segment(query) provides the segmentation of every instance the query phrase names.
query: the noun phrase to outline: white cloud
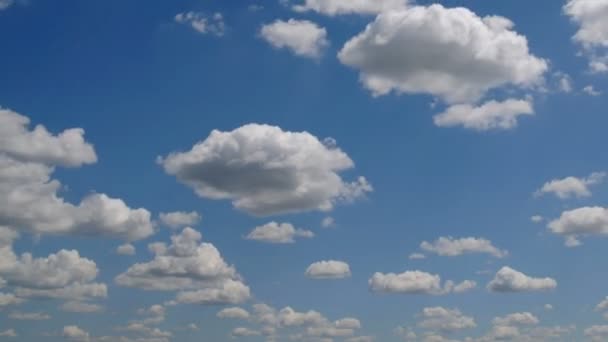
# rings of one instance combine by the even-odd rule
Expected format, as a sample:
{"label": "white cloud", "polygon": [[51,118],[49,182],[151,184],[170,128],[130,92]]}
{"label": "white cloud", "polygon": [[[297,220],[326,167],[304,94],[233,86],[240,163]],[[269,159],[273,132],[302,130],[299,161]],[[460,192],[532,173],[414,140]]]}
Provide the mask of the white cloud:
{"label": "white cloud", "polygon": [[303,20],[289,19],[288,21],[278,20],[262,26],[260,32],[260,36],[272,46],[278,49],[289,49],[294,55],[315,59],[320,58],[324,49],[329,45],[326,29],[308,20]]}
{"label": "white cloud", "polygon": [[526,325],[535,325],[539,323],[539,319],[531,313],[527,312],[523,312],[519,313],[514,313],[507,315],[503,317],[497,317],[492,320],[494,325],[503,326]]}
{"label": "white cloud", "polygon": [[10,110],[0,110],[0,225],[37,234],[62,234],[88,236],[99,236],[135,240],[150,236],[154,231],[149,212],[144,209],[130,209],[121,199],[114,199],[104,194],[89,194],[77,205],[65,202],[58,193],[62,187],[60,182],[51,178],[56,166],[74,167],[94,163],[97,159],[92,146],[83,140],[84,130],[79,128],[66,130],[57,135],[53,135],[40,125],[29,131],[29,119]]}
{"label": "white cloud", "polygon": [[332,16],[350,14],[356,14],[369,15],[378,14],[385,11],[405,8],[408,3],[408,0],[303,0],[303,4],[294,5],[293,9],[299,12],[314,11],[326,15]]}
{"label": "white cloud", "polygon": [[217,249],[211,243],[199,243],[203,235],[191,228],[185,228],[182,232],[171,237],[172,245],[155,244],[156,248],[151,250],[155,255],[154,259],[148,262],[134,264],[125,272],[117,276],[115,280],[118,285],[149,290],[174,291],[181,290],[176,296],[177,302],[195,304],[202,304],[239,303],[248,299],[250,295],[250,290],[241,280],[234,267],[229,265],[225,262]]}
{"label": "white cloud", "polygon": [[496,130],[507,130],[515,128],[518,123],[518,118],[523,115],[534,115],[533,104],[528,100],[509,99],[502,102],[489,101],[479,106],[475,106],[468,104],[459,104],[448,107],[445,111],[433,117],[435,124],[440,127],[448,127],[461,126],[465,128],[479,131]]}
{"label": "white cloud", "polygon": [[63,329],[63,337],[73,341],[89,341],[90,339],[90,334],[84,330],[78,327],[78,326],[71,325],[69,326],[65,326]]}
{"label": "white cloud", "polygon": [[408,258],[411,260],[419,260],[424,259],[427,257],[423,254],[419,253],[411,253]]}
{"label": "white cloud", "polygon": [[498,258],[502,258],[508,255],[508,251],[501,250],[494,246],[491,241],[481,238],[469,237],[465,238],[455,239],[452,237],[442,237],[431,243],[425,241],[421,243],[420,248],[427,252],[443,256],[453,257],[468,254],[482,253],[491,255]]}
{"label": "white cloud", "polygon": [[590,85],[583,87],[583,92],[591,96],[598,96],[602,94],[602,93],[594,88],[594,86]]}
{"label": "white cloud", "polygon": [[11,312],[8,317],[11,319],[18,320],[47,320],[51,319],[51,316],[45,313],[39,312],[31,312],[27,313],[19,312]]}
{"label": "white cloud", "polygon": [[178,212],[160,213],[159,218],[162,223],[169,227],[173,229],[183,228],[189,226],[193,226],[197,224],[201,221],[202,217],[198,212],[194,211],[189,212],[177,211]]}
{"label": "white cloud", "polygon": [[351,272],[350,267],[346,262],[333,260],[329,260],[325,261],[321,261],[313,263],[306,269],[305,275],[310,278],[319,279],[339,279],[349,277],[351,276]]}
{"label": "white cloud", "polygon": [[487,286],[489,290],[496,292],[516,292],[537,291],[541,291],[555,289],[557,286],[557,282],[553,279],[548,277],[542,278],[536,278],[528,276],[521,272],[515,270],[509,267],[502,267],[496,274],[493,280]]}
{"label": "white cloud", "polygon": [[[8,330],[0,331],[0,337],[17,337],[18,335],[15,331],[14,329],[6,329]],[[1,5],[1,1],[0,3]]]}
{"label": "white cloud", "polygon": [[564,13],[570,17],[572,21],[579,25],[578,30],[572,39],[581,46],[589,59],[589,64],[591,71],[598,72],[608,72],[608,22],[606,19],[608,16],[608,1],[604,0],[569,0],[563,7]]}
{"label": "white cloud", "polygon": [[477,287],[477,283],[474,281],[468,280],[466,280],[456,285],[455,284],[452,291],[455,293],[462,293],[467,292]]}
{"label": "white cloud", "polygon": [[20,298],[19,298],[13,294],[0,292],[0,309],[7,306],[17,305],[23,302],[24,300]]}
{"label": "white cloud", "polygon": [[597,235],[602,236],[608,235],[608,209],[600,207],[582,207],[572,210],[564,211],[559,218],[549,222],[548,227],[551,232],[565,237],[568,246],[573,247],[582,244],[576,237],[581,236]]}
{"label": "white cloud", "polygon": [[247,311],[241,308],[237,307],[231,307],[229,308],[225,308],[223,309],[217,313],[217,317],[222,318],[238,319],[245,320],[249,319],[250,315]]}
{"label": "white cloud", "polygon": [[134,255],[136,254],[136,250],[134,246],[131,244],[125,244],[118,246],[116,250],[116,253],[120,255]]}
{"label": "white cloud", "polygon": [[418,294],[441,295],[453,292],[456,286],[460,292],[470,289],[474,282],[466,281],[457,285],[452,281],[446,281],[442,287],[440,276],[420,271],[407,271],[400,274],[388,273],[387,274],[376,272],[368,281],[370,289],[375,292],[410,294]]}
{"label": "white cloud", "polygon": [[213,131],[207,139],[198,143],[189,152],[173,153],[159,160],[167,173],[176,176],[178,180],[193,188],[199,196],[214,199],[230,199],[236,208],[258,216],[264,216],[314,210],[330,211],[336,203],[351,202],[373,189],[363,177],[352,183],[344,182],[338,173],[353,168],[354,163],[346,154],[333,145],[324,144],[314,136],[306,132],[287,132],[278,127],[265,125],[248,124],[230,132]]}
{"label": "white cloud", "polygon": [[258,331],[243,327],[237,327],[232,331],[231,335],[236,337],[251,336],[256,336],[260,335],[260,332]]}
{"label": "white cloud", "polygon": [[261,226],[254,228],[246,237],[246,239],[269,243],[282,244],[294,243],[296,237],[307,238],[313,238],[315,234],[311,231],[302,229],[296,229],[291,223],[278,223],[273,221]]}
{"label": "white cloud", "polygon": [[438,4],[426,7],[417,6],[402,10],[393,10],[382,13],[362,32],[347,42],[338,55],[341,62],[360,71],[360,80],[376,97],[392,92],[414,94],[422,93],[436,96],[450,103],[457,103],[478,101],[488,90],[508,85],[529,88],[542,83],[544,74],[548,67],[547,62],[530,54],[526,37],[512,31],[513,23],[506,18],[497,16],[480,17],[463,7],[449,9]]}
{"label": "white cloud", "polygon": [[223,36],[225,32],[225,25],[222,13],[215,13],[211,16],[206,15],[205,13],[199,12],[191,12],[186,12],[177,14],[173,19],[178,23],[188,25],[192,27],[196,31],[202,34],[209,34],[217,36]]}
{"label": "white cloud", "polygon": [[530,218],[530,220],[534,223],[539,223],[543,221],[545,219],[541,216],[539,215],[535,215]]}
{"label": "white cloud", "polygon": [[335,221],[333,217],[326,217],[322,219],[321,226],[324,228],[330,228],[335,226]]}
{"label": "white cloud", "polygon": [[584,334],[585,336],[590,338],[592,342],[600,342],[605,341],[608,337],[608,325],[594,325],[590,327],[589,327],[584,330]]}
{"label": "white cloud", "polygon": [[420,316],[421,320],[418,324],[419,327],[431,330],[446,332],[451,332],[464,329],[475,328],[476,326],[475,320],[471,317],[465,315],[457,309],[448,309],[441,307],[429,307],[424,308]]}
{"label": "white cloud", "polygon": [[103,311],[103,307],[99,305],[95,304],[88,303],[76,301],[71,301],[64,303],[61,307],[62,310],[67,312],[88,313],[92,313],[99,312]]}
{"label": "white cloud", "polygon": [[589,186],[594,185],[601,184],[606,176],[606,172],[595,172],[584,178],[579,178],[570,176],[562,179],[554,179],[544,184],[540,189],[535,192],[535,195],[538,196],[549,193],[554,195],[561,199],[567,199],[573,197],[577,197],[579,198],[592,196]]}

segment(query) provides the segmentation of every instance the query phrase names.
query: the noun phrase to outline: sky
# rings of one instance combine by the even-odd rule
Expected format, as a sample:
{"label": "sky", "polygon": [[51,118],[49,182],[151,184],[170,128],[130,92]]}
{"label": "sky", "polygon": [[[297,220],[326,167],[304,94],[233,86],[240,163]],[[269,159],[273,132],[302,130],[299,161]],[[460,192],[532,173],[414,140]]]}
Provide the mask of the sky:
{"label": "sky", "polygon": [[0,341],[156,342],[231,341],[393,342],[588,341],[608,341],[608,277],[604,266],[608,229],[608,159],[605,154],[608,96],[608,0],[443,0],[285,0],[243,1],[187,0],[174,1],[0,0]]}

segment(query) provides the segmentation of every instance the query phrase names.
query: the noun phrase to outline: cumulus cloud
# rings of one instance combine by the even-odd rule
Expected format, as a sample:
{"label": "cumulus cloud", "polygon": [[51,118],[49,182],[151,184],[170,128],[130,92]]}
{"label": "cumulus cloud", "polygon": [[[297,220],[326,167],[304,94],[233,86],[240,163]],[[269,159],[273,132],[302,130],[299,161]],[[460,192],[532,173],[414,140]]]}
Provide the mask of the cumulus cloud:
{"label": "cumulus cloud", "polygon": [[182,232],[171,237],[172,245],[156,244],[152,251],[155,255],[154,259],[148,262],[134,264],[125,272],[117,276],[115,280],[118,285],[149,290],[172,291],[182,291],[176,294],[176,302],[205,305],[228,303],[239,303],[248,299],[250,295],[250,290],[241,280],[234,267],[229,265],[225,262],[217,249],[211,243],[201,243],[202,235],[197,231],[191,228],[185,228]]}
{"label": "cumulus cloud", "polygon": [[286,49],[290,51],[295,55],[308,58],[316,59],[320,58],[325,48],[329,45],[326,29],[308,20],[303,20],[289,19],[288,21],[278,20],[268,24],[263,25],[259,33],[262,38],[272,46],[277,49]]}
{"label": "cumulus cloud", "polygon": [[424,254],[420,253],[411,253],[408,258],[411,260],[418,260],[425,259],[426,257]]}
{"label": "cumulus cloud", "polygon": [[217,317],[222,318],[238,319],[245,320],[249,319],[250,315],[249,312],[241,308],[237,307],[228,307],[230,308],[225,308],[223,309],[217,313]]}
{"label": "cumulus cloud", "polygon": [[383,12],[362,32],[349,40],[339,52],[338,57],[342,63],[360,71],[360,80],[376,97],[392,92],[414,94],[430,94],[452,103],[475,102],[489,90],[508,85],[517,87],[530,88],[543,82],[543,75],[548,68],[547,62],[531,54],[526,37],[514,31],[512,22],[507,18],[496,16],[480,17],[466,8],[446,8],[438,4],[427,6],[418,6]]}
{"label": "cumulus cloud", "polygon": [[285,244],[294,243],[296,237],[301,238],[312,238],[315,236],[313,232],[308,230],[296,228],[291,223],[278,223],[273,221],[261,226],[254,228],[246,237],[246,239],[269,243],[280,244]]}
{"label": "cumulus cloud", "polygon": [[136,254],[136,250],[134,245],[130,244],[124,244],[119,246],[118,246],[116,250],[116,253],[120,255],[134,255]]}
{"label": "cumulus cloud", "polygon": [[354,163],[346,154],[332,144],[325,144],[309,133],[305,132],[287,132],[276,126],[249,124],[229,132],[213,131],[206,140],[198,143],[188,152],[173,153],[164,158],[159,158],[159,162],[168,174],[175,175],[179,181],[193,188],[199,196],[212,199],[229,199],[237,209],[242,210],[254,215],[263,216],[314,210],[329,211],[338,203],[351,202],[372,191],[371,185],[362,177],[351,183],[343,181],[339,173],[354,167]]}
{"label": "cumulus cloud", "polygon": [[300,12],[314,11],[326,15],[331,16],[353,14],[371,15],[380,13],[389,10],[401,9],[405,8],[408,3],[408,0],[303,0],[303,3],[295,5],[292,7],[295,11]]}
{"label": "cumulus cloud", "polygon": [[487,288],[492,291],[497,292],[518,292],[541,291],[555,289],[557,286],[557,282],[553,279],[548,277],[542,278],[536,278],[528,276],[521,272],[505,266],[497,272],[493,280],[488,283]]}
{"label": "cumulus cloud", "polygon": [[539,323],[539,319],[531,313],[527,312],[523,312],[519,313],[514,313],[507,315],[503,317],[497,317],[493,319],[493,325],[503,326],[526,325],[535,325]]}
{"label": "cumulus cloud", "polygon": [[20,312],[11,312],[8,317],[11,319],[16,320],[34,320],[32,321],[41,320],[47,320],[51,319],[51,316],[45,313],[39,312],[30,312],[26,313]]}
{"label": "cumulus cloud", "polygon": [[313,263],[306,269],[305,275],[310,278],[317,279],[339,279],[349,277],[351,276],[351,272],[350,267],[346,262],[333,260],[329,260],[325,261],[321,261]]}
{"label": "cumulus cloud", "polygon": [[197,224],[201,221],[202,217],[198,212],[194,211],[189,212],[177,211],[178,212],[160,213],[159,218],[162,223],[167,226],[173,229],[183,228],[189,226],[193,226]]}
{"label": "cumulus cloud", "polygon": [[448,107],[445,111],[434,116],[434,123],[440,127],[446,127],[461,126],[465,128],[479,131],[496,130],[507,130],[515,128],[518,122],[518,118],[523,115],[534,115],[533,104],[528,100],[508,99],[501,102],[491,100],[479,106],[475,106],[468,104],[459,104]]}
{"label": "cumulus cloud", "polygon": [[210,34],[216,36],[223,36],[225,32],[225,25],[223,15],[220,13],[215,13],[211,16],[201,12],[191,12],[178,13],[174,18],[175,22],[189,26],[197,32],[203,34]]}
{"label": "cumulus cloud", "polygon": [[233,330],[231,334],[231,335],[235,337],[253,336],[257,336],[261,334],[259,331],[254,330],[244,327],[238,327],[234,329]]}
{"label": "cumulus cloud", "polygon": [[594,342],[600,342],[605,341],[608,336],[608,325],[594,325],[589,327],[584,330],[584,335],[589,338]]}
{"label": "cumulus cloud", "polygon": [[584,178],[579,178],[570,176],[562,179],[555,179],[545,183],[540,189],[535,192],[536,197],[545,194],[552,194],[561,199],[567,199],[573,197],[577,197],[579,198],[591,196],[590,186],[602,183],[606,176],[606,172],[595,172]]}
{"label": "cumulus cloud", "polygon": [[566,246],[573,247],[582,244],[578,239],[579,236],[603,236],[608,235],[608,209],[600,207],[582,207],[572,210],[564,211],[559,218],[549,222],[548,227],[551,232],[566,237]]}
{"label": "cumulus cloud", "polygon": [[368,281],[370,289],[375,292],[410,294],[418,294],[441,295],[453,292],[456,286],[459,290],[458,292],[464,292],[474,286],[474,282],[468,281],[455,285],[453,281],[446,281],[442,286],[440,276],[420,271],[407,271],[399,274],[391,273],[386,274],[377,272]]}
{"label": "cumulus cloud", "polygon": [[478,253],[488,254],[497,258],[502,258],[508,255],[508,251],[501,250],[494,246],[491,241],[481,238],[470,237],[457,239],[450,237],[441,237],[431,243],[425,241],[421,243],[420,248],[429,253],[433,253],[438,255],[451,257]]}
{"label": "cumulus cloud", "polygon": [[130,208],[120,199],[115,199],[103,194],[89,194],[77,205],[65,202],[58,193],[62,186],[60,182],[51,178],[56,166],[75,167],[93,163],[97,160],[93,147],[84,140],[84,130],[79,128],[66,130],[55,136],[39,124],[30,131],[28,118],[10,110],[0,109],[0,225],[4,225],[19,231],[26,231],[36,234],[62,234],[88,236],[99,236],[133,240],[141,239],[150,236],[154,231],[149,212],[143,208],[137,209]]}
{"label": "cumulus cloud", "polygon": [[417,323],[419,327],[431,330],[445,332],[451,332],[471,328],[475,328],[476,324],[474,318],[465,315],[457,309],[449,309],[441,307],[429,307],[424,308],[420,316],[422,320]]}
{"label": "cumulus cloud", "polygon": [[534,223],[539,223],[543,221],[545,219],[541,216],[539,215],[535,215],[530,218],[530,220]]}
{"label": "cumulus cloud", "polygon": [[570,17],[572,21],[578,25],[578,30],[573,37],[574,41],[581,46],[588,57],[590,70],[594,72],[608,72],[608,23],[606,19],[608,16],[608,1],[604,0],[569,0],[563,7],[564,13]]}

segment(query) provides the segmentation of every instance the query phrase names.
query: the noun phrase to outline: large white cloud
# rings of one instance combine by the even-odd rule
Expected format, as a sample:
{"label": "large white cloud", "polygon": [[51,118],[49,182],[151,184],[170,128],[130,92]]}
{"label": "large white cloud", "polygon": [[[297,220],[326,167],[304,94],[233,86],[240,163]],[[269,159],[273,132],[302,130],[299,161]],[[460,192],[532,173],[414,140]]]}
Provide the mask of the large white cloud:
{"label": "large white cloud", "polygon": [[62,186],[60,182],[51,178],[55,166],[75,167],[96,162],[96,156],[92,146],[84,141],[82,129],[69,129],[55,136],[39,125],[32,130],[28,130],[29,118],[8,110],[0,110],[0,225],[8,226],[16,230],[26,231],[36,234],[64,234],[88,236],[101,236],[133,240],[144,238],[151,235],[154,231],[149,212],[144,209],[131,209],[120,199],[115,199],[103,194],[92,194],[87,196],[77,205],[66,202],[58,195]]}
{"label": "large white cloud", "polygon": [[193,188],[199,196],[214,199],[230,199],[236,208],[252,214],[262,216],[313,210],[331,210],[336,203],[353,201],[373,189],[363,177],[352,183],[344,182],[338,173],[353,168],[354,164],[347,154],[329,142],[325,144],[307,132],[287,132],[276,126],[249,124],[228,132],[214,130],[207,139],[198,143],[188,152],[173,153],[159,160],[167,173],[176,176],[178,180]]}
{"label": "large white cloud", "polygon": [[415,94],[421,93],[434,95],[450,103],[472,102],[481,98],[488,90],[509,85],[517,87],[530,88],[542,83],[544,74],[548,67],[547,62],[530,54],[526,37],[514,31],[512,22],[506,18],[497,16],[480,17],[466,8],[447,8],[436,4],[427,7],[418,6],[383,12],[362,32],[348,41],[338,55],[341,62],[360,71],[360,80],[374,95],[379,96],[391,92]]}
{"label": "large white cloud", "polygon": [[313,232],[305,229],[295,228],[291,223],[278,223],[273,221],[253,229],[246,237],[246,239],[269,243],[284,244],[294,243],[296,238],[311,238],[315,236]]}
{"label": "large white cloud", "polygon": [[591,196],[590,186],[600,184],[606,177],[606,172],[595,172],[584,178],[580,178],[571,176],[561,179],[555,179],[545,183],[540,189],[535,192],[535,196],[539,196],[545,194],[552,194],[561,199],[567,199],[573,197],[577,197],[579,198]]}
{"label": "large white cloud", "polygon": [[447,256],[451,257],[456,256],[460,256],[466,254],[482,253],[491,255],[498,258],[502,258],[508,255],[508,251],[501,250],[493,245],[492,242],[486,239],[482,238],[469,237],[456,239],[452,237],[441,237],[431,243],[424,241],[421,243],[420,248],[426,252],[433,253],[443,256]]}
{"label": "large white cloud", "polygon": [[268,24],[263,25],[259,33],[262,38],[275,48],[280,49],[284,48],[289,50],[295,55],[310,58],[317,59],[321,57],[323,50],[329,45],[326,29],[308,20],[303,20],[289,19],[288,21],[278,20]]}
{"label": "large white cloud", "polygon": [[507,99],[501,102],[491,100],[479,106],[475,106],[468,104],[461,104],[450,106],[443,112],[434,116],[434,123],[440,127],[446,127],[461,126],[465,128],[479,131],[496,130],[507,130],[515,128],[518,122],[518,118],[523,115],[534,115],[533,104],[528,100]]}
{"label": "large white cloud", "polygon": [[488,283],[487,288],[492,291],[497,292],[516,292],[537,291],[541,291],[555,289],[557,286],[557,282],[553,279],[548,277],[540,278],[531,277],[513,269],[505,266],[497,272],[493,280]]}
{"label": "large white cloud", "polygon": [[248,299],[250,295],[250,290],[241,280],[234,267],[229,265],[225,262],[217,249],[211,243],[201,243],[202,235],[197,231],[191,228],[185,228],[182,232],[171,237],[172,245],[158,244],[153,244],[151,250],[155,255],[154,259],[148,262],[134,264],[125,272],[117,276],[115,280],[118,285],[148,290],[169,291],[180,291],[176,297],[176,301],[184,303],[201,304],[239,303]]}
{"label": "large white cloud", "polygon": [[349,14],[359,14],[368,15],[377,14],[389,10],[401,9],[405,8],[408,3],[408,0],[304,0],[301,4],[294,5],[293,10],[300,12],[313,11],[331,16]]}
{"label": "large white cloud", "polygon": [[589,65],[591,70],[595,72],[608,72],[608,0],[569,0],[564,6],[563,10],[573,21],[579,25],[579,29],[573,37],[574,41],[582,46],[589,58]]}
{"label": "large white cloud", "polygon": [[600,207],[583,207],[562,212],[561,216],[553,221],[549,222],[548,227],[551,232],[565,237],[567,245],[571,247],[577,246],[581,244],[577,237],[582,236],[586,236],[593,235],[604,236],[608,235],[608,209]]}
{"label": "large white cloud", "polygon": [[377,272],[368,280],[370,289],[375,292],[410,294],[420,294],[441,295],[453,292],[461,293],[473,288],[475,283],[467,280],[457,285],[452,281],[447,281],[442,285],[440,276],[420,271],[407,271],[399,274],[389,273],[386,274]]}
{"label": "large white cloud", "polygon": [[313,263],[306,269],[305,275],[310,278],[319,279],[337,279],[349,277],[351,276],[351,272],[350,267],[348,263],[342,261],[332,260],[326,260]]}

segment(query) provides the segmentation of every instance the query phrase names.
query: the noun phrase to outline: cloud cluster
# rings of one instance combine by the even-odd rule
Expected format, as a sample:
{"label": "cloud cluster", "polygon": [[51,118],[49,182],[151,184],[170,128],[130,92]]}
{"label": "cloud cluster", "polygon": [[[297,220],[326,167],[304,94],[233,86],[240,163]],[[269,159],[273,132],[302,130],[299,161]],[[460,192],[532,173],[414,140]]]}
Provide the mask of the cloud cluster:
{"label": "cloud cluster", "polygon": [[562,212],[560,217],[548,223],[548,228],[553,233],[565,237],[566,245],[570,247],[575,247],[582,244],[578,239],[579,236],[594,236],[592,235],[603,236],[608,235],[608,209],[601,207],[583,207]]}
{"label": "cloud cluster", "polygon": [[176,176],[179,181],[193,188],[199,196],[212,199],[229,199],[237,209],[242,210],[254,215],[263,216],[314,210],[330,211],[336,203],[354,201],[372,190],[371,185],[362,177],[352,183],[344,182],[338,173],[353,168],[354,164],[348,155],[332,144],[325,144],[309,133],[305,132],[287,132],[276,126],[249,124],[228,132],[214,130],[205,140],[198,143],[189,151],[173,153],[164,158],[159,158],[159,162],[167,173]]}

